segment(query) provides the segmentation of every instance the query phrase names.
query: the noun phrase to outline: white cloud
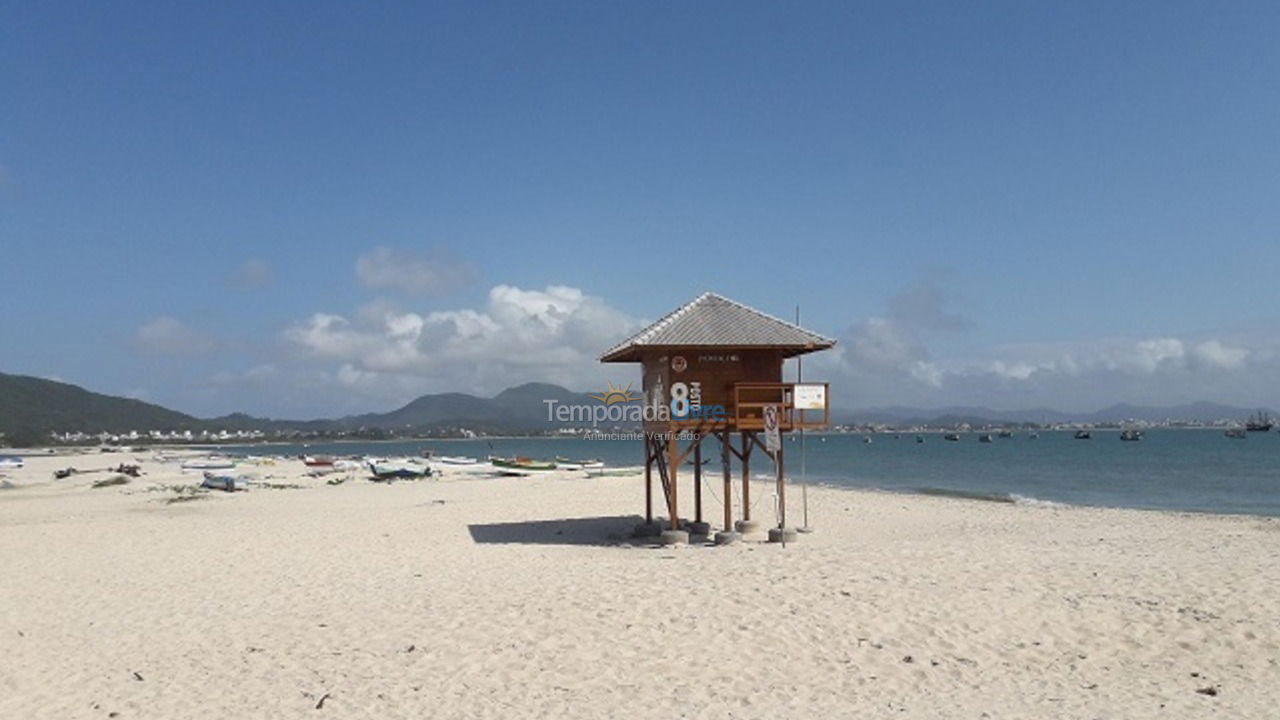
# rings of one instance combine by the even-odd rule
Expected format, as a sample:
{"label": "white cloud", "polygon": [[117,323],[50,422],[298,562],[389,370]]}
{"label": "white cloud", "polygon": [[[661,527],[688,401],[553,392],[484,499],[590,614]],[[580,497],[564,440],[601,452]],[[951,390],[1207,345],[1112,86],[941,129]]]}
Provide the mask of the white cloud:
{"label": "white cloud", "polygon": [[358,258],[355,265],[355,273],[359,282],[367,288],[383,290],[396,290],[412,295],[444,295],[468,284],[474,280],[477,274],[475,268],[468,263],[455,260],[440,248],[424,254],[381,246]]}
{"label": "white cloud", "polygon": [[229,275],[227,284],[236,288],[250,290],[268,287],[274,282],[274,273],[269,264],[259,258],[251,258],[246,260]]}
{"label": "white cloud", "polygon": [[838,395],[845,394],[857,406],[908,404],[925,406],[982,405],[1014,409],[1045,405],[1065,409],[1095,409],[1119,402],[1166,404],[1200,400],[1255,404],[1265,378],[1280,378],[1280,345],[1273,332],[1231,337],[1154,335],[1134,338],[1102,338],[1080,341],[1008,345],[970,351],[969,357],[936,358],[928,343],[936,332],[962,330],[972,326],[964,317],[945,308],[943,295],[930,285],[921,285],[890,299],[886,313],[858,321],[848,331],[828,370]]}
{"label": "white cloud", "polygon": [[583,389],[615,369],[600,367],[597,354],[642,325],[640,321],[573,287],[552,286],[536,291],[501,284],[490,290],[486,307],[421,313],[401,310],[383,303],[368,306],[351,317],[320,312],[285,331],[285,339],[314,361],[337,363],[335,380],[347,387],[401,389],[406,386],[426,389],[495,392],[525,381],[549,381]]}
{"label": "white cloud", "polygon": [[1232,370],[1242,367],[1251,355],[1248,349],[1229,347],[1216,339],[1203,342],[1194,346],[1191,352],[1192,357],[1198,362],[1208,367]]}
{"label": "white cloud", "polygon": [[205,353],[213,349],[215,344],[213,338],[206,334],[191,328],[179,320],[171,316],[164,315],[153,318],[142,325],[135,331],[134,341],[136,346],[145,352],[169,355],[185,355]]}

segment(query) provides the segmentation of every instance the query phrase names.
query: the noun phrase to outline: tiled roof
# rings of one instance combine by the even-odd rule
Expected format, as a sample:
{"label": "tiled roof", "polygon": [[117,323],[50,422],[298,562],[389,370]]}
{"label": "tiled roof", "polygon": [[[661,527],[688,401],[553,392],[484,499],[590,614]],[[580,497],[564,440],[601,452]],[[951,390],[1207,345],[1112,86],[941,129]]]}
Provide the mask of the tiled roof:
{"label": "tiled roof", "polygon": [[626,362],[639,360],[638,351],[646,347],[714,346],[733,347],[765,347],[782,349],[786,357],[831,348],[835,341],[716,294],[708,292],[674,311],[627,340],[610,349],[601,356],[601,362]]}

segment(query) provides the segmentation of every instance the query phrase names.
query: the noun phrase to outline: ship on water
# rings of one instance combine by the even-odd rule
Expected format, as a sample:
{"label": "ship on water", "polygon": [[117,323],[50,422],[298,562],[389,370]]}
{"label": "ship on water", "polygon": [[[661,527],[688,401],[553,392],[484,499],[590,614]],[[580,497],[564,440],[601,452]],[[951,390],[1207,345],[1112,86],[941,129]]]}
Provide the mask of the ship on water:
{"label": "ship on water", "polygon": [[1275,420],[1265,411],[1261,410],[1247,420],[1245,428],[1247,432],[1268,432],[1275,426]]}

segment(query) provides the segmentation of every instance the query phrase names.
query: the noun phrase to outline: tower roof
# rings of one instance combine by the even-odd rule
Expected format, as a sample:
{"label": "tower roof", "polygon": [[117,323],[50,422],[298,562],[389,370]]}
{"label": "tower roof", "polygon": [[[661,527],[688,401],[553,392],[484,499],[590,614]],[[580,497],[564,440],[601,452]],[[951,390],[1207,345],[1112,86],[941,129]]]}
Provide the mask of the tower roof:
{"label": "tower roof", "polygon": [[672,312],[633,336],[605,352],[600,358],[602,362],[639,362],[639,352],[646,348],[701,347],[779,349],[788,357],[830,348],[835,344],[835,340],[821,336],[790,323],[714,293],[707,292]]}

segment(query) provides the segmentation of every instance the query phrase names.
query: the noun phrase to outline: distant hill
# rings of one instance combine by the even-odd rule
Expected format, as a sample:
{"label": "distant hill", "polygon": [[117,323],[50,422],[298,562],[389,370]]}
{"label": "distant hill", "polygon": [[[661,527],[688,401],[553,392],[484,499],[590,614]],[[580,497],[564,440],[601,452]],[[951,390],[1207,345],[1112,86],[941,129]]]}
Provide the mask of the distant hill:
{"label": "distant hill", "polygon": [[560,386],[543,383],[528,383],[505,390],[492,398],[484,398],[462,393],[448,393],[424,395],[397,409],[387,413],[350,416],[334,421],[345,428],[367,427],[391,430],[411,428],[417,429],[443,426],[494,427],[524,430],[547,429],[545,400],[553,399],[563,403],[581,403],[590,401],[586,395],[568,390]]}
{"label": "distant hill", "polygon": [[[509,388],[490,398],[462,393],[426,394],[390,412],[361,414],[332,419],[298,420],[257,418],[240,412],[206,420],[138,400],[98,394],[70,384],[32,377],[0,373],[0,430],[8,444],[39,444],[47,441],[49,432],[121,433],[136,430],[249,431],[319,433],[356,432],[409,433],[451,431],[462,428],[485,433],[546,431],[563,424],[547,422],[546,399],[568,404],[593,404],[591,396],[551,384],[529,383]],[[855,411],[832,418],[838,424],[878,424],[952,426],[964,423],[974,425],[1008,423],[1114,423],[1129,420],[1156,422],[1167,420],[1188,421],[1243,420],[1255,410],[1204,402],[1168,407],[1154,407],[1119,404],[1091,413],[1067,413],[1045,408],[1013,411],[967,406],[926,409],[902,407],[882,407]]]}
{"label": "distant hill", "polygon": [[40,442],[51,432],[82,431],[101,432],[122,432],[139,428],[163,428],[181,430],[205,428],[205,423],[198,418],[138,400],[94,393],[71,384],[33,377],[0,373],[0,430],[10,442],[19,442],[33,438]]}
{"label": "distant hill", "polygon": [[563,403],[592,403],[588,395],[547,383],[529,383],[510,388],[489,399],[459,392],[424,395],[388,413],[371,413],[331,419],[297,420],[259,418],[239,412],[206,420],[138,400],[98,394],[70,384],[32,377],[0,373],[0,432],[8,445],[34,445],[46,443],[50,432],[122,433],[137,430],[246,431],[320,433],[383,431],[393,433],[426,432],[463,428],[487,433],[544,431],[554,427],[546,422],[546,400],[553,399]]}

